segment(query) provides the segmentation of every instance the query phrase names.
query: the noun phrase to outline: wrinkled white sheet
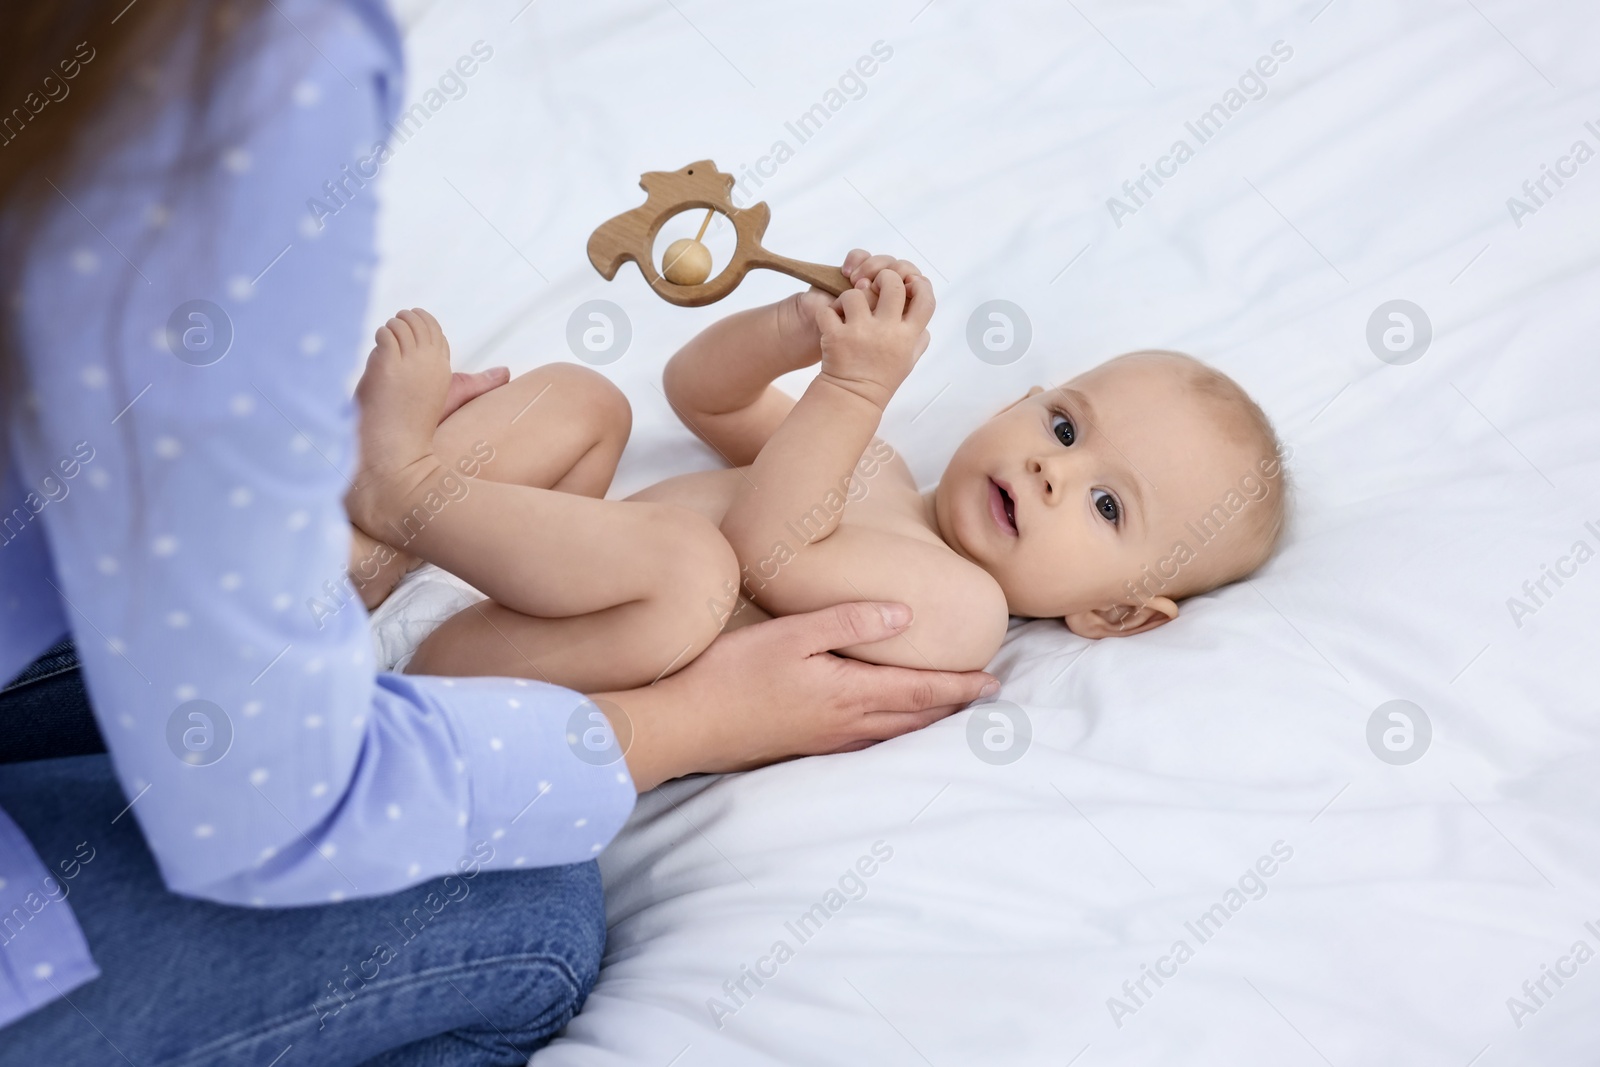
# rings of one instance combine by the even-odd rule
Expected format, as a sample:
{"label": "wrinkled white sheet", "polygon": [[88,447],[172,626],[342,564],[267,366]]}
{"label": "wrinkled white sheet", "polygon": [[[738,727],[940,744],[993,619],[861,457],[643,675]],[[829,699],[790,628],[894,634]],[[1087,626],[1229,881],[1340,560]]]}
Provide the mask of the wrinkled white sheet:
{"label": "wrinkled white sheet", "polygon": [[[567,317],[585,299],[616,301],[632,322],[632,347],[606,370],[631,397],[636,429],[615,492],[717,461],[673,420],[658,389],[662,361],[711,318],[792,291],[788,279],[757,273],[719,307],[679,310],[651,296],[631,265],[606,284],[583,255],[592,227],[643,199],[635,176],[708,157],[735,171],[786,139],[795,150],[756,193],[773,207],[769,247],[802,258],[836,260],[854,245],[909,254],[939,283],[933,346],[892,407],[884,432],[930,483],[963,433],[1014,395],[1138,346],[1180,347],[1225,368],[1260,399],[1292,447],[1298,507],[1284,552],[1254,579],[1188,603],[1180,621],[1150,635],[1089,645],[1048,620],[1016,626],[994,666],[1032,725],[1031,748],[1010,766],[981,762],[966,744],[969,713],[866,752],[672,784],[647,797],[603,859],[612,929],[604,971],[582,1015],[536,1061],[539,1066],[745,1064],[1578,1064],[1600,1049],[1600,960],[1569,958],[1576,941],[1600,952],[1600,719],[1595,655],[1600,562],[1575,563],[1575,542],[1600,550],[1599,161],[1588,161],[1518,221],[1506,203],[1583,141],[1600,150],[1594,5],[1493,0],[984,3],[961,0],[775,5],[693,0],[408,5],[412,100],[481,38],[495,53],[385,168],[384,256],[371,317],[419,303],[439,314],[463,367],[568,359]],[[1293,56],[1120,228],[1105,205],[1280,40]],[[978,361],[963,338],[971,310],[996,297],[1026,309],[1032,348],[1009,367]],[[1402,367],[1379,361],[1364,338],[1374,308],[1400,297],[1423,307],[1435,333],[1423,358]],[[1424,708],[1433,742],[1419,762],[1393,767],[1368,749],[1368,717],[1395,698]],[[804,145],[786,128],[880,40],[893,53]],[[1192,952],[1162,984],[1124,992],[1182,939]],[[1203,941],[1185,926],[1219,902],[1228,920]],[[1558,565],[1573,573],[1533,603],[1523,586]],[[803,942],[788,925],[818,902],[829,918]],[[758,964],[773,976],[736,999],[723,989]],[[1245,873],[1276,848],[1293,855],[1258,882]],[[794,956],[762,963],[781,939]]]}

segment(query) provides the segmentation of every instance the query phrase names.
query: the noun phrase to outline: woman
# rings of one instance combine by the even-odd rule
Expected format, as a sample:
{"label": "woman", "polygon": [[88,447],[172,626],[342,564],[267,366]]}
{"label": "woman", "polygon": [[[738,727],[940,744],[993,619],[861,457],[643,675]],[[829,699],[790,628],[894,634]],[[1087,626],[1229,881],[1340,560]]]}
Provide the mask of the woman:
{"label": "woman", "polygon": [[5,280],[0,511],[0,680],[23,676],[0,700],[6,732],[25,734],[40,706],[70,722],[86,710],[71,652],[53,645],[70,632],[107,755],[0,767],[0,1063],[520,1064],[576,1011],[596,976],[605,927],[595,856],[624,822],[636,793],[680,774],[750,767],[800,754],[850,749],[927,724],[976,696],[993,680],[870,667],[826,653],[893,634],[908,622],[901,606],[855,605],[728,633],[686,669],[644,690],[590,696],[518,680],[376,675],[362,609],[306,610],[342,583],[351,543],[340,501],[353,463],[353,412],[346,395],[373,258],[373,191],[349,182],[336,216],[316,219],[305,207],[386,135],[402,97],[399,35],[380,0],[243,0],[225,8],[191,0],[13,5],[0,18],[0,135]]}

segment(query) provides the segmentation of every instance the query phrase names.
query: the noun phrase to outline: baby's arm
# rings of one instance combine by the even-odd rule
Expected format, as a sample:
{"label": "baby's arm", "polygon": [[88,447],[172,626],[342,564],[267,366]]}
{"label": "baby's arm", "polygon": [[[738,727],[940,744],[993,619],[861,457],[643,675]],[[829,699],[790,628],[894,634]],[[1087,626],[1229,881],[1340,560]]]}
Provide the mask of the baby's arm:
{"label": "baby's arm", "polygon": [[[926,346],[925,328],[935,305],[930,283],[918,274],[906,280],[887,267],[874,278],[879,291],[875,307],[869,299],[867,278],[839,298],[838,307],[818,306],[814,312],[820,335],[821,371],[761,449],[722,522],[722,530],[742,560],[760,558],[786,531],[786,525],[845,487],[873,437],[884,409]],[[825,540],[837,526],[838,512],[830,512],[819,528],[809,531],[812,544]]]}
{"label": "baby's arm", "polygon": [[[686,425],[736,467],[752,464],[767,445],[769,472],[751,468],[747,484],[776,487],[761,496],[766,511],[758,515],[753,498],[730,509],[723,525],[745,569],[745,592],[761,606],[778,614],[795,614],[869,597],[910,604],[917,618],[901,638],[839,651],[865,661],[918,668],[963,669],[988,662],[1004,635],[1005,599],[993,579],[943,546],[894,533],[836,524],[844,501],[886,475],[883,464],[904,465],[885,445],[869,445],[882,407],[855,410],[862,417],[842,435],[784,421],[793,410],[796,419],[813,420],[827,399],[796,402],[770,384],[778,375],[816,363],[823,355],[818,311],[840,306],[825,294],[814,290],[770,306],[740,313],[713,324],[685,346],[669,363],[665,376],[667,398]],[[856,250],[846,259],[843,273],[871,299],[871,284],[886,267],[915,289],[929,284],[909,262]],[[781,468],[792,461],[814,475],[791,483]],[[927,334],[912,332],[911,361],[926,347]],[[830,444],[825,452],[812,447],[811,435]],[[790,445],[774,440],[781,425]],[[923,319],[932,311],[931,286]],[[853,471],[861,476],[855,488],[848,482]],[[806,487],[814,482],[825,485],[820,493]]]}
{"label": "baby's arm", "polygon": [[772,305],[743,311],[717,321],[688,342],[668,363],[664,373],[665,396],[684,424],[733,466],[749,465],[794,404],[794,400],[770,384],[781,375],[814,364],[820,356],[812,307],[832,298],[814,289]]}
{"label": "baby's arm", "polygon": [[[669,361],[664,374],[665,396],[686,427],[714,448],[732,466],[749,466],[793,407],[796,400],[771,385],[779,376],[816,364],[821,357],[821,336],[816,317],[818,309],[838,305],[830,295],[814,288],[770,305],[737,313],[717,321],[693,338]],[[842,271],[851,282],[869,284],[886,265],[905,278],[920,273],[909,262],[856,249],[847,256]]]}
{"label": "baby's arm", "polygon": [[[778,614],[792,614],[865,597],[881,597],[910,604],[916,617],[902,638],[844,651],[857,658],[902,666],[962,670],[987,663],[1004,633],[1005,601],[993,579],[940,544],[885,530],[838,526],[844,500],[857,494],[852,482],[887,404],[928,343],[925,329],[935,305],[929,280],[886,267],[841,297],[837,308],[822,305],[814,312],[820,336],[821,372],[760,449],[720,526],[745,568],[747,590],[761,607]],[[879,293],[875,306],[869,296],[873,281]]]}

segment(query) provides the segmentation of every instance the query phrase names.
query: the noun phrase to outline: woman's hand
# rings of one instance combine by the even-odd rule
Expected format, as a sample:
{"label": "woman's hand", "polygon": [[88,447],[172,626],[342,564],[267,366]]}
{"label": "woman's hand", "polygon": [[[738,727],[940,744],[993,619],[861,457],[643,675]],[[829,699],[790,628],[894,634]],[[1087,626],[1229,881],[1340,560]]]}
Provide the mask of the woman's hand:
{"label": "woman's hand", "polygon": [[690,773],[739,771],[798,756],[849,751],[923,727],[998,689],[995,679],[983,672],[952,673],[873,665],[832,655],[833,649],[884,640],[910,625],[910,610],[903,604],[849,603],[765,622],[722,635],[687,668],[647,688],[592,696],[611,721],[636,787],[642,793],[669,779]]}

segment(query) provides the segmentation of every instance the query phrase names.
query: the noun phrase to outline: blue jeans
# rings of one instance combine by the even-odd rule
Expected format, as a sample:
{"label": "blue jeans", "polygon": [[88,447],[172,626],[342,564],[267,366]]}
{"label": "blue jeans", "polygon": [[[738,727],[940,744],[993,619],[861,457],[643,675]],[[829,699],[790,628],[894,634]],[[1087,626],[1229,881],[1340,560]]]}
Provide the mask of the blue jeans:
{"label": "blue jeans", "polygon": [[[578,1011],[597,976],[605,935],[603,900],[596,863],[526,871],[484,871],[442,887],[439,876],[390,896],[293,909],[236,908],[182,897],[167,891],[105,755],[0,764],[0,803],[44,857],[72,856],[84,841],[95,851],[70,884],[69,902],[103,975],[0,1031],[0,1066],[137,1064],[141,1067],[268,1067],[448,1067],[522,1064]],[[9,728],[9,704],[0,699],[0,729]]]}
{"label": "blue jeans", "polygon": [[105,746],[87,700],[71,638],[60,641],[0,689],[0,764],[29,760],[105,752]]}

